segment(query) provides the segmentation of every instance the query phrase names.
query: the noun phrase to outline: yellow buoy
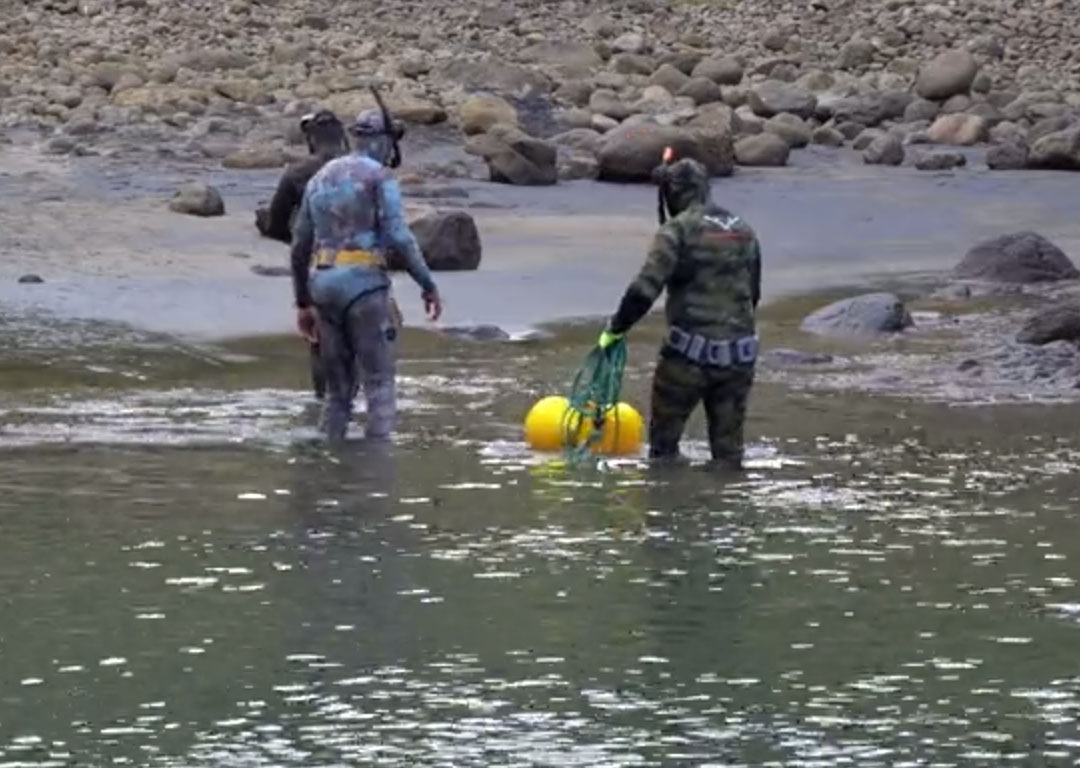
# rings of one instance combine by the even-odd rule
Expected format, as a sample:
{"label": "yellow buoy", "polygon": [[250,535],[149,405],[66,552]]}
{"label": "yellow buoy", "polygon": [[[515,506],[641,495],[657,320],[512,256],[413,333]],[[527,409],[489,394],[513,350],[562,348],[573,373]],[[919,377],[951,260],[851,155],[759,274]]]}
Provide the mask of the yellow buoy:
{"label": "yellow buoy", "polygon": [[568,422],[572,417],[569,399],[561,396],[547,396],[536,402],[527,414],[524,425],[525,437],[529,446],[535,450],[547,452],[556,452],[563,448]]}
{"label": "yellow buoy", "polygon": [[643,443],[645,430],[643,418],[639,412],[626,402],[621,402],[606,412],[600,440],[593,445],[593,451],[598,454],[620,456],[630,455],[639,452]]}
{"label": "yellow buoy", "polygon": [[[524,427],[526,441],[532,449],[544,452],[558,452],[569,444],[580,445],[589,439],[594,429],[592,421],[588,419],[582,420],[582,414],[572,408],[568,399],[561,396],[547,396],[536,402],[526,416]],[[592,445],[593,453],[611,455],[628,455],[638,451],[644,439],[644,424],[641,415],[628,403],[620,403],[606,413],[601,439]]]}

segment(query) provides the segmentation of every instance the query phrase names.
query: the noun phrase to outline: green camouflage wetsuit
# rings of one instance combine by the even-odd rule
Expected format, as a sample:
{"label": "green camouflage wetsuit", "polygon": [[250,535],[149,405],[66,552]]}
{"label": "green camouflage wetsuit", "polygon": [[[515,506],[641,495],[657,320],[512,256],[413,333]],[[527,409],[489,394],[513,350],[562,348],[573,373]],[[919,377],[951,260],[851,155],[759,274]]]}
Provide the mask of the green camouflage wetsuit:
{"label": "green camouflage wetsuit", "polygon": [[651,458],[673,458],[679,454],[679,443],[687,420],[701,400],[705,408],[712,457],[716,462],[740,469],[743,455],[743,429],[748,397],[753,384],[757,351],[755,314],[760,297],[761,269],[760,247],[754,231],[742,220],[712,202],[706,168],[688,158],[658,169],[655,175],[672,218],[662,225],[653,241],[643,268],[628,288],[608,327],[611,334],[622,335],[647,313],[662,291],[667,288],[666,317],[669,329],[654,373],[649,431]]}

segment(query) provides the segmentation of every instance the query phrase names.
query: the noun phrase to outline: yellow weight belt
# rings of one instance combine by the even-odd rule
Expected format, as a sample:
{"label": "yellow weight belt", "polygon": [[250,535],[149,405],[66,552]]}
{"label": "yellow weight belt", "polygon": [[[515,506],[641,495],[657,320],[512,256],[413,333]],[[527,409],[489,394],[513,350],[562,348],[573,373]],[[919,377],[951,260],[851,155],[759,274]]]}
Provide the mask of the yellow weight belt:
{"label": "yellow weight belt", "polygon": [[341,250],[336,252],[325,250],[319,252],[316,257],[316,267],[345,266],[367,266],[385,268],[385,263],[380,255],[364,250]]}

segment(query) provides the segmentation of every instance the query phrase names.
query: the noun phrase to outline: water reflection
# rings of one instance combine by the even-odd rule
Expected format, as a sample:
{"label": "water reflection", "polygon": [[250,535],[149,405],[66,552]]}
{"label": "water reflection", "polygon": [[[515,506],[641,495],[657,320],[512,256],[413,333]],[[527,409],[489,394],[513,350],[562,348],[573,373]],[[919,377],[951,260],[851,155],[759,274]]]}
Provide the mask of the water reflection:
{"label": "water reflection", "polygon": [[[352,444],[337,453],[305,438],[305,400],[296,389],[205,388],[77,393],[9,403],[4,416],[0,548],[0,766],[129,764],[170,766],[507,765],[743,765],[824,766],[1054,764],[1076,760],[1079,692],[1073,656],[1080,602],[1070,562],[1076,559],[1075,413],[1038,411],[963,412],[858,400],[796,399],[764,386],[756,398],[748,472],[723,479],[694,467],[655,470],[636,458],[575,469],[525,451],[516,436],[521,405],[546,383],[513,386],[479,355],[454,374],[431,379],[415,366],[405,374],[403,432],[393,445]],[[68,439],[42,446],[47,424],[66,428]],[[688,447],[695,460],[707,455],[698,424]],[[646,382],[637,374],[627,389],[638,398]],[[467,395],[451,385],[468,377]]]}

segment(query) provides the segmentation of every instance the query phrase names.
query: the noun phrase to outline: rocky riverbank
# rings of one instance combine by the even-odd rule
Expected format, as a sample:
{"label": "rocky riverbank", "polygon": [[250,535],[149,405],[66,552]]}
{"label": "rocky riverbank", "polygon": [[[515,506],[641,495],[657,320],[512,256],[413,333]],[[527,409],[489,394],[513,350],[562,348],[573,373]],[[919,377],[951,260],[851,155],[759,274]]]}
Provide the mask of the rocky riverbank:
{"label": "rocky riverbank", "polygon": [[296,116],[321,104],[348,116],[373,102],[366,86],[381,83],[396,114],[414,125],[433,125],[437,139],[467,150],[450,162],[413,168],[421,176],[479,176],[510,184],[549,184],[576,177],[638,180],[668,142],[706,161],[716,175],[728,175],[735,166],[775,166],[806,145],[855,145],[869,162],[941,170],[966,164],[965,156],[913,146],[991,144],[984,158],[992,168],[1080,168],[1080,20],[1063,0],[963,0],[947,4],[894,0],[726,0],[601,0],[538,4],[524,0],[443,4],[312,0],[12,0],[0,7],[0,125],[38,129],[46,151],[61,154],[148,152],[190,160],[212,159],[232,168],[278,167],[299,150]]}
{"label": "rocky riverbank", "polygon": [[977,243],[949,274],[903,291],[870,293],[844,298],[816,309],[799,323],[797,336],[789,325],[771,329],[774,335],[792,341],[798,348],[772,348],[763,361],[763,378],[814,391],[855,391],[967,404],[1077,401],[1080,397],[1080,274],[1070,257],[1053,243],[1034,232],[1019,232]]}

